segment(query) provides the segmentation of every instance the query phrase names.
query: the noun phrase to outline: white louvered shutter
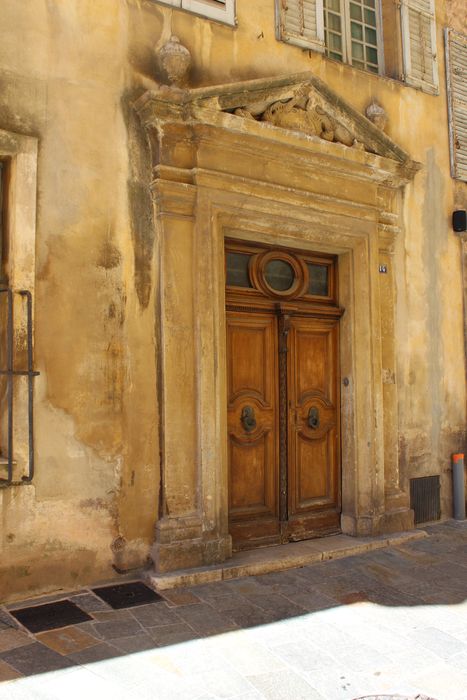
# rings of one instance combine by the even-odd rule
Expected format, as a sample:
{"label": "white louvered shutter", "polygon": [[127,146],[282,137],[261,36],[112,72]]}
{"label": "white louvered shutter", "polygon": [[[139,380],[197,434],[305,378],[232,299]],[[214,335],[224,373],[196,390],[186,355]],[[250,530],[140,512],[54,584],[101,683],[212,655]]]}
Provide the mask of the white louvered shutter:
{"label": "white louvered shutter", "polygon": [[467,36],[450,30],[446,30],[446,67],[448,90],[451,166],[451,173],[454,178],[467,181]]}
{"label": "white louvered shutter", "polygon": [[159,0],[160,3],[177,7],[181,7],[182,0]]}
{"label": "white louvered shutter", "polygon": [[235,0],[181,0],[181,6],[182,8],[208,18],[232,25],[235,25]]}
{"label": "white louvered shutter", "polygon": [[277,39],[306,48],[324,52],[323,0],[276,0]]}
{"label": "white louvered shutter", "polygon": [[183,9],[194,13],[201,16],[231,25],[235,25],[235,0],[156,0],[160,3]]}
{"label": "white louvered shutter", "polygon": [[436,41],[436,30],[434,0],[401,0],[401,15],[402,37],[405,81],[409,84],[423,89],[429,92],[437,92],[439,86]]}

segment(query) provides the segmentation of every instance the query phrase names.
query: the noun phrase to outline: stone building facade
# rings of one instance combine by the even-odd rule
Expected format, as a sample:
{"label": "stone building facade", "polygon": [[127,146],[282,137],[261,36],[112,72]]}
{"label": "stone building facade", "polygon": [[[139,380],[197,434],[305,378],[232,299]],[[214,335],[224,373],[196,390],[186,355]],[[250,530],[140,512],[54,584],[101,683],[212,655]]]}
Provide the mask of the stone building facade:
{"label": "stone building facade", "polygon": [[[374,535],[415,527],[411,488],[420,477],[439,477],[440,518],[451,517],[451,455],[465,448],[466,243],[452,229],[452,212],[467,209],[467,185],[461,168],[467,153],[463,118],[466,56],[462,49],[467,29],[463,2],[444,0],[381,1],[249,0],[0,0],[0,155],[2,186],[2,266],[1,319],[0,444],[0,600],[110,579],[150,565],[161,573],[224,561],[237,549],[337,533]],[[446,67],[445,29],[454,29],[457,53]]]}

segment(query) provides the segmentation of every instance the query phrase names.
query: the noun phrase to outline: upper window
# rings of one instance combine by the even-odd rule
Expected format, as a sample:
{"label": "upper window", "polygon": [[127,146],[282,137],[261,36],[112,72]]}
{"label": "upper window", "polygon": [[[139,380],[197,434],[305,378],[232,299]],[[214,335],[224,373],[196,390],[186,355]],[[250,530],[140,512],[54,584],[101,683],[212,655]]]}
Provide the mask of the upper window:
{"label": "upper window", "polygon": [[231,25],[235,25],[235,0],[157,0],[158,2],[192,12],[204,17]]}
{"label": "upper window", "polygon": [[402,0],[396,4],[393,0],[276,0],[277,38],[302,47],[319,51],[336,60],[373,72],[401,79],[409,84],[431,92],[437,92],[438,84],[434,0]]}
{"label": "upper window", "polygon": [[324,0],[324,26],[326,54],[333,58],[376,73],[382,72],[383,62],[381,52],[382,46],[379,5],[378,0]]}

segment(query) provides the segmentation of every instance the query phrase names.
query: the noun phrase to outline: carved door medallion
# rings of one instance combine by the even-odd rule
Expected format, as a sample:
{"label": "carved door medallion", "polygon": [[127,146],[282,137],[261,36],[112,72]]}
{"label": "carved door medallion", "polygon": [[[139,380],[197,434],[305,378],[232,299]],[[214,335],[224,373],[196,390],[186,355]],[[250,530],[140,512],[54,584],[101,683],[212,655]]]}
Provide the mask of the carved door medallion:
{"label": "carved door medallion", "polygon": [[309,538],[340,531],[340,467],[338,341],[339,321],[342,311],[337,305],[335,262],[333,257],[228,243],[226,251],[229,472],[229,521],[235,549],[239,549]]}

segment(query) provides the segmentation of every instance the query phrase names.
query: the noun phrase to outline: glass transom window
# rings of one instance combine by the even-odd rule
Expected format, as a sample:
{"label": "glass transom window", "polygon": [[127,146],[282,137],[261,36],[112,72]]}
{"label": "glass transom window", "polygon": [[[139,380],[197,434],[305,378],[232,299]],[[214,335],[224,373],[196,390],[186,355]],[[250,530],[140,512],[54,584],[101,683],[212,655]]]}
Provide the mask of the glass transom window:
{"label": "glass transom window", "polygon": [[267,263],[264,272],[264,276],[267,283],[272,289],[279,291],[285,291],[291,288],[295,279],[295,273],[293,268],[287,261],[273,259]]}

